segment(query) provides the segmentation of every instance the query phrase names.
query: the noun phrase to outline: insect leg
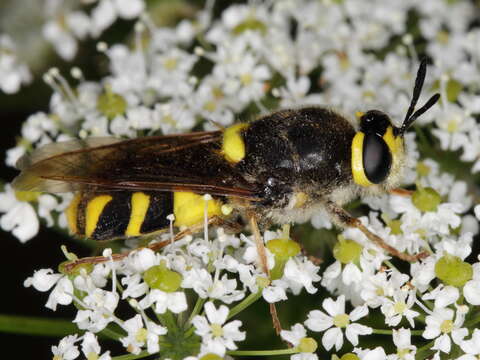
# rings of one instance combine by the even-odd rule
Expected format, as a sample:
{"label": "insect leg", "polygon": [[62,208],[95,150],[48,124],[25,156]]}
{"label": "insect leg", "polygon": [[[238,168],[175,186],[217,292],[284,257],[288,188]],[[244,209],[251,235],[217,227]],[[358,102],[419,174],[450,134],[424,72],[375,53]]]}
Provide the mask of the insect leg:
{"label": "insect leg", "polygon": [[326,208],[334,220],[340,225],[344,227],[353,227],[358,229],[370,240],[390,254],[401,259],[405,261],[411,262],[415,262],[430,255],[426,252],[422,252],[416,255],[412,255],[398,251],[398,250],[388,244],[380,237],[369,230],[356,218],[352,216],[345,210],[341,207],[337,205],[332,202],[326,202]]}
{"label": "insect leg", "polygon": [[[81,264],[97,264],[106,262],[111,260],[118,261],[123,259],[133,252],[142,249],[141,247],[124,253],[118,254],[112,254],[112,257],[97,256],[81,258],[70,262],[65,265],[65,271],[70,272],[77,266]],[[178,233],[174,236],[173,241],[176,241],[181,239],[188,235],[191,235],[202,231],[204,227],[204,222],[200,224],[192,226]],[[226,225],[227,228],[235,228],[234,224],[216,216],[214,216],[208,219],[208,224],[218,226]],[[154,251],[158,251],[164,247],[172,243],[172,238],[167,240],[155,242],[145,247]]]}
{"label": "insect leg", "polygon": [[403,196],[407,197],[412,195],[413,193],[413,191],[400,188],[395,188],[391,190],[390,191],[390,192],[392,195]]}
{"label": "insect leg", "polygon": [[[269,280],[271,279],[270,272],[268,267],[265,247],[258,225],[255,215],[252,212],[249,216],[250,223],[255,240],[257,248],[258,253],[260,258],[260,262],[263,270],[267,275]],[[278,336],[282,329],[280,321],[277,312],[275,303],[269,304],[270,312],[272,318],[273,326]]]}

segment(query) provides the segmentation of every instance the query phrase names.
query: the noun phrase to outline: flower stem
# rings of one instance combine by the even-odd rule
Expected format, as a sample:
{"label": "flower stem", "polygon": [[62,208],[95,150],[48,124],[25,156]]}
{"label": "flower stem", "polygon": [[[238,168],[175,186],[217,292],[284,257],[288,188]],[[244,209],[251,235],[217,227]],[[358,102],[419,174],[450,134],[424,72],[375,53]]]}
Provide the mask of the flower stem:
{"label": "flower stem", "polygon": [[249,295],[242,301],[231,309],[228,315],[227,319],[229,319],[239,313],[258,300],[262,295],[262,290],[264,289],[260,289],[257,293],[252,293]]}
{"label": "flower stem", "polygon": [[207,299],[205,299],[198,297],[193,309],[190,315],[185,324],[185,328],[189,325],[194,317],[198,314],[199,314],[206,300]]}
{"label": "flower stem", "polygon": [[229,355],[236,356],[265,356],[286,355],[298,353],[298,349],[294,348],[287,348],[289,349],[267,350],[247,350],[231,351],[227,351],[228,356]]}
{"label": "flower stem", "polygon": [[[393,330],[387,329],[372,329],[372,330],[374,334],[385,335],[391,335],[393,334]],[[411,330],[411,335],[416,336],[421,336],[423,332],[422,330]]]}

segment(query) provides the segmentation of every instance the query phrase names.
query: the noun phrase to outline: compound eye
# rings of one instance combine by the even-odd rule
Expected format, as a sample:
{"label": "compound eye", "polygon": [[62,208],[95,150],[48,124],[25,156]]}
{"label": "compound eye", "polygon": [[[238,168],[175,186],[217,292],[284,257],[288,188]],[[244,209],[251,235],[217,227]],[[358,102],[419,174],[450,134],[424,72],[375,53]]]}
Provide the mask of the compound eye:
{"label": "compound eye", "polygon": [[391,167],[392,159],[390,152],[386,143],[381,137],[373,133],[365,134],[363,145],[363,151],[362,158],[365,175],[371,183],[378,184],[384,180],[387,177]]}

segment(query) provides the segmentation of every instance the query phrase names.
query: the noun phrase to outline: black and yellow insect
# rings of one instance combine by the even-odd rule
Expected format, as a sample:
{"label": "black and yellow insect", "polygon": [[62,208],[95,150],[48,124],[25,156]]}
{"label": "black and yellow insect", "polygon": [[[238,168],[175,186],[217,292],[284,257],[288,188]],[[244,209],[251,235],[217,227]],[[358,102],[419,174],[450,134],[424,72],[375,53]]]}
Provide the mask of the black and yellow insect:
{"label": "black and yellow insect", "polygon": [[224,130],[167,136],[146,137],[123,141],[111,138],[95,138],[50,144],[21,159],[17,165],[23,172],[14,180],[14,187],[19,190],[55,192],[76,192],[75,198],[66,213],[72,233],[100,240],[143,235],[162,230],[169,226],[168,214],[174,214],[174,225],[189,227],[203,223],[205,207],[204,193],[213,196],[207,204],[209,217],[228,218],[253,217],[262,224],[295,222],[307,219],[320,208],[328,212],[334,222],[341,226],[357,226],[374,240],[379,240],[341,207],[347,202],[358,196],[388,192],[395,188],[401,180],[405,154],[403,135],[415,119],[435,104],[440,95],[434,95],[421,109],[414,111],[426,75],[426,62],[422,61],[417,75],[412,102],[402,125],[398,129],[384,112],[373,110],[363,113],[358,129],[336,112],[320,107],[310,107],[278,111],[250,123],[237,124]]}

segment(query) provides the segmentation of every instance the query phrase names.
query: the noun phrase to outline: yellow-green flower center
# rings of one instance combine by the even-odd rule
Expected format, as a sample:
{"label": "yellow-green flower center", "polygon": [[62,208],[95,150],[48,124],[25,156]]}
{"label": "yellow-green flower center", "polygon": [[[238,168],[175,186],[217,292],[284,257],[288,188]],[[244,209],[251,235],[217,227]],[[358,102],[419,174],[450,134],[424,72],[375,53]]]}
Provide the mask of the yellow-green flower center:
{"label": "yellow-green flower center", "polygon": [[135,335],[135,340],[141,343],[144,343],[147,339],[148,331],[144,328],[140,328]]}
{"label": "yellow-green flower center", "polygon": [[347,326],[350,322],[349,315],[345,314],[339,314],[334,317],[333,322],[336,327],[343,328]]}
{"label": "yellow-green flower center", "polygon": [[224,333],[222,326],[219,324],[211,324],[211,329],[213,336],[218,337],[222,336]]}
{"label": "yellow-green flower center", "polygon": [[249,73],[245,73],[240,76],[240,80],[243,85],[246,86],[250,85],[252,83],[253,79],[252,75]]}
{"label": "yellow-green flower center", "polygon": [[163,64],[166,69],[169,70],[173,70],[177,67],[178,61],[176,58],[167,58],[164,62]]}
{"label": "yellow-green flower center", "polygon": [[440,329],[442,333],[446,334],[450,333],[453,329],[453,321],[451,320],[444,320],[441,325],[440,328]]}
{"label": "yellow-green flower center", "polygon": [[403,302],[397,302],[394,304],[394,308],[395,312],[399,314],[403,314],[403,313],[407,308],[406,304]]}

